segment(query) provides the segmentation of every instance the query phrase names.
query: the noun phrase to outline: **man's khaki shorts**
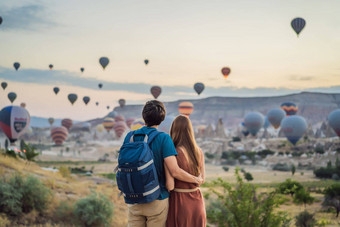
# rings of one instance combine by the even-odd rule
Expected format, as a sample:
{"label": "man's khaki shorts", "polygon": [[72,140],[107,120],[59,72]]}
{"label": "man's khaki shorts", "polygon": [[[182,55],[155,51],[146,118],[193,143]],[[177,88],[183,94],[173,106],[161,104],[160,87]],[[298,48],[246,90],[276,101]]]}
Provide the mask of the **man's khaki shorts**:
{"label": "man's khaki shorts", "polygon": [[164,227],[166,223],[168,212],[169,206],[168,197],[167,199],[161,200],[156,200],[150,203],[142,204],[128,204],[128,211],[129,209],[128,218],[128,227]]}

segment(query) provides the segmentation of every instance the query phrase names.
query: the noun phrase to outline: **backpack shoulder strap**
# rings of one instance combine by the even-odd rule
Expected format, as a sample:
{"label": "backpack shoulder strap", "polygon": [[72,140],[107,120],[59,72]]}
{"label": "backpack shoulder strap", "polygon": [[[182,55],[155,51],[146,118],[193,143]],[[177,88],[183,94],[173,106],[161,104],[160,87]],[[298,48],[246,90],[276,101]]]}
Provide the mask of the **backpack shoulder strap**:
{"label": "backpack shoulder strap", "polygon": [[135,131],[130,131],[126,136],[125,140],[123,141],[128,141],[124,143],[128,143],[131,142],[131,138],[132,140],[135,133]]}
{"label": "backpack shoulder strap", "polygon": [[150,143],[160,134],[164,132],[156,131],[154,131],[152,132],[148,135],[148,139],[147,142],[150,146]]}

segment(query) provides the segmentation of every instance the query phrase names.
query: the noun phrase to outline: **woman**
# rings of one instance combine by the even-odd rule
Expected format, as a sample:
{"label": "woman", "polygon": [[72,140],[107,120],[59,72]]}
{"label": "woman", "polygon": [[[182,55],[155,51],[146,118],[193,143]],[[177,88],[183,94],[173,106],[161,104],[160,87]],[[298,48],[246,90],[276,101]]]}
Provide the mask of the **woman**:
{"label": "woman", "polygon": [[[204,201],[198,184],[184,182],[173,178],[166,170],[167,188],[170,189],[174,188],[170,195],[169,204],[169,209],[167,221],[167,226],[170,227],[206,227],[206,215]],[[204,156],[201,150],[196,143],[192,126],[189,118],[183,115],[179,115],[174,120],[171,127],[170,134],[176,148],[177,154],[177,161],[180,168],[195,176],[201,175],[204,181],[205,172]]]}

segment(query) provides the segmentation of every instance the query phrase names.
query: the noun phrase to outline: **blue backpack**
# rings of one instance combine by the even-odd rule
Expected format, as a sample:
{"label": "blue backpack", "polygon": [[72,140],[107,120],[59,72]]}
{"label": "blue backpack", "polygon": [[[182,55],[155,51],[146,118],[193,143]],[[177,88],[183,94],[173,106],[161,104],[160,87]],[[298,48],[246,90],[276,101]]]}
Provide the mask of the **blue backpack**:
{"label": "blue backpack", "polygon": [[[151,132],[149,135],[143,134],[135,134],[135,131],[132,131],[127,134],[126,139],[127,142],[123,144],[119,151],[118,164],[118,171],[116,176],[118,188],[124,196],[125,203],[129,204],[142,203],[150,203],[159,197],[160,193],[160,189],[157,172],[155,167],[153,153],[149,145],[161,132],[155,131]],[[144,141],[137,141],[135,142],[133,138],[138,135],[145,135]]]}

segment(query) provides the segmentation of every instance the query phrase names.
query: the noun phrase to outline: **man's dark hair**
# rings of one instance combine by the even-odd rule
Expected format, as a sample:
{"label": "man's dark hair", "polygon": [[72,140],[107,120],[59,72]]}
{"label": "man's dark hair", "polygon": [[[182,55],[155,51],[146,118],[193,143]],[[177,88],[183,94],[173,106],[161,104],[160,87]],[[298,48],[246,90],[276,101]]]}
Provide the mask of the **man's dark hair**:
{"label": "man's dark hair", "polygon": [[158,125],[164,120],[166,113],[166,111],[163,103],[157,100],[152,100],[145,103],[142,113],[142,116],[145,122],[146,126],[150,127],[151,126]]}

